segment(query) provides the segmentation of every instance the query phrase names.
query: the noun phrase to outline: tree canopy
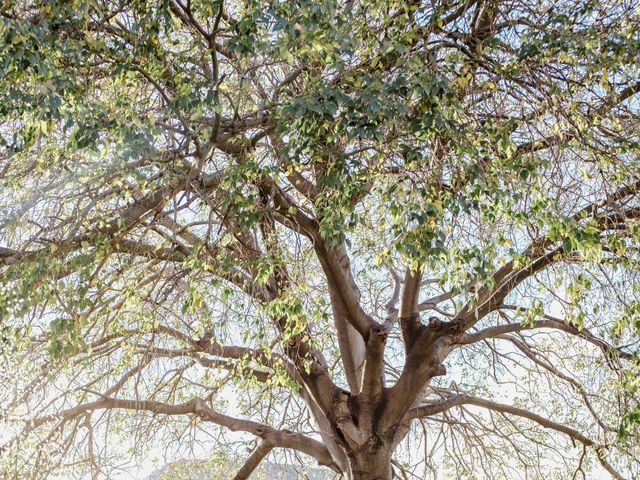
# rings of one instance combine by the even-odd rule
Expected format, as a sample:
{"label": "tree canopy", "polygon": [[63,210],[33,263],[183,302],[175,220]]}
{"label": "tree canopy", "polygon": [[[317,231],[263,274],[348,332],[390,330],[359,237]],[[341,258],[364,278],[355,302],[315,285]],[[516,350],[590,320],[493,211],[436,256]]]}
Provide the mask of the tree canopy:
{"label": "tree canopy", "polygon": [[247,478],[263,458],[301,465],[318,464],[351,480],[405,478],[495,479],[638,478],[640,469],[638,386],[640,318],[640,11],[633,0],[441,0],[423,1],[92,0],[14,1],[0,3],[0,342],[0,472],[16,478],[113,478],[150,452],[165,452],[172,459],[252,448],[235,478]]}

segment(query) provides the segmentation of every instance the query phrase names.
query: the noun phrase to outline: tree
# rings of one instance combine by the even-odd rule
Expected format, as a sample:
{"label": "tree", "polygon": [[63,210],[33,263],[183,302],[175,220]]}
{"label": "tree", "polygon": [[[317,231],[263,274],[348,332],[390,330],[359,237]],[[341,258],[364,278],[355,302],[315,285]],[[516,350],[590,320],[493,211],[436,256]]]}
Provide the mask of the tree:
{"label": "tree", "polygon": [[248,437],[227,437],[224,430],[242,432],[260,440],[236,478],[246,478],[272,449],[303,454],[352,480],[420,477],[457,478],[586,478],[589,473],[629,479],[640,475],[637,420],[640,213],[639,108],[640,12],[631,0],[537,0],[331,1],[69,1],[3,2],[1,10],[0,192],[3,209],[0,230],[0,308],[3,348],[2,471],[20,478],[47,478],[53,471],[108,479],[120,458],[117,445],[134,454],[160,441],[175,451],[225,446]]}

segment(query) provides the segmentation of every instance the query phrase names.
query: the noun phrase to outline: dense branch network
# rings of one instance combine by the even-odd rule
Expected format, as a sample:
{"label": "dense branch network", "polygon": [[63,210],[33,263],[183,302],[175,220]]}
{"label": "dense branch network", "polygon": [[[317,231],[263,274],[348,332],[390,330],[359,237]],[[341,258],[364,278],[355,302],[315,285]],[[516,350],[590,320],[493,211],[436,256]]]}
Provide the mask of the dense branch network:
{"label": "dense branch network", "polygon": [[[637,288],[640,197],[636,60],[621,53],[637,40],[638,13],[623,1],[609,7],[588,3],[576,14],[565,1],[550,9],[536,2],[479,1],[425,2],[269,3],[269,7],[225,1],[206,6],[171,0],[147,9],[126,1],[74,8],[26,6],[2,7],[2,25],[16,40],[1,47],[7,58],[7,105],[1,108],[0,200],[8,206],[0,221],[0,307],[8,370],[25,373],[2,398],[2,420],[12,433],[2,448],[3,459],[18,458],[35,479],[57,469],[87,464],[93,478],[107,475],[106,433],[112,422],[142,438],[157,435],[226,444],[220,429],[249,434],[259,441],[235,478],[247,478],[267,456],[286,450],[303,453],[350,479],[389,478],[400,470],[425,476],[440,462],[456,476],[464,470],[507,478],[523,464],[542,476],[546,466],[524,445],[507,461],[497,453],[520,441],[541,446],[566,471],[582,472],[587,452],[614,478],[632,478],[640,469],[634,430],[624,443],[618,436],[619,419],[638,404],[634,391],[623,389],[637,361]],[[415,437],[426,448],[418,470],[407,446]],[[29,459],[19,448],[31,438],[48,447]],[[583,453],[556,457],[565,436]],[[185,417],[178,435],[169,426],[174,417]],[[82,429],[88,430],[87,452],[80,446]],[[125,411],[137,412],[134,427]]]}

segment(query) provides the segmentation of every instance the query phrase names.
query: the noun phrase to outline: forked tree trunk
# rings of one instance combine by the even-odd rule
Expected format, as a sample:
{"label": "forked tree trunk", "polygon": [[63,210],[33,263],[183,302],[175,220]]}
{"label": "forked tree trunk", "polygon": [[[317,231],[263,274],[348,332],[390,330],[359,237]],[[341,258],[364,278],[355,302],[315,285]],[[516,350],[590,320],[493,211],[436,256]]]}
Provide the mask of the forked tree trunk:
{"label": "forked tree trunk", "polygon": [[391,450],[386,446],[382,446],[374,449],[355,452],[349,456],[349,470],[346,476],[347,480],[391,480],[392,476],[391,463]]}

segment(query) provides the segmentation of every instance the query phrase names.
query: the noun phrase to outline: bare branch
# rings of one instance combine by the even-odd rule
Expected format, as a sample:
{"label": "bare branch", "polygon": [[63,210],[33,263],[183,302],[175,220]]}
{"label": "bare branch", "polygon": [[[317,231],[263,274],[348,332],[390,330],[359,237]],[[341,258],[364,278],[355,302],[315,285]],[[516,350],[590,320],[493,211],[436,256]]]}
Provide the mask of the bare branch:
{"label": "bare branch", "polygon": [[617,479],[625,480],[606,460],[604,453],[606,446],[599,444],[583,434],[579,431],[556,422],[524,409],[483,399],[466,394],[459,394],[436,403],[422,407],[418,407],[410,410],[408,414],[410,418],[417,418],[431,415],[445,411],[456,406],[465,405],[473,405],[488,409],[499,413],[512,415],[528,419],[540,425],[545,428],[559,432],[564,434],[575,440],[580,442],[586,446],[594,448],[599,460],[606,469]]}
{"label": "bare branch", "polygon": [[[203,420],[217,424],[230,430],[250,433],[264,440],[274,447],[288,448],[313,456],[321,465],[334,466],[331,456],[323,444],[304,435],[285,430],[280,430],[252,421],[235,418],[215,411],[200,398],[196,398],[180,404],[171,404],[155,401],[143,401],[119,399],[104,397],[104,398],[61,411],[57,413],[37,418],[28,423],[23,435],[47,423],[62,420],[69,420],[99,409],[120,409],[142,411],[147,411],[154,414],[173,415],[195,414]],[[6,450],[8,445],[4,445],[0,451]]]}

